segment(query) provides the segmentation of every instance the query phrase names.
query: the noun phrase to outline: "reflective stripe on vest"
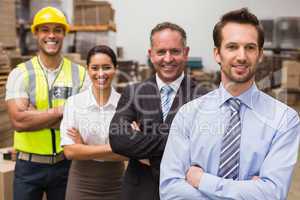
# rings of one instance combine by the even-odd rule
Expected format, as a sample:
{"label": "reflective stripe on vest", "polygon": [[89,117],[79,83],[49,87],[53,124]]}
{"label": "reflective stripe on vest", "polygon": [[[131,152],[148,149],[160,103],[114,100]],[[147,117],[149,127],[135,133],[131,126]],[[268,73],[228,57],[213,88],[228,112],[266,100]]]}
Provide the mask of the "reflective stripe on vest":
{"label": "reflective stripe on vest", "polygon": [[[78,93],[82,86],[85,75],[85,69],[81,66],[72,63],[67,59],[63,59],[63,64],[54,81],[49,92],[48,82],[43,70],[38,61],[37,57],[35,57],[19,66],[25,74],[25,79],[28,84],[29,98],[29,102],[37,108],[35,109],[43,111],[47,109],[64,105],[66,99],[70,96]],[[50,155],[61,152],[63,150],[60,146],[60,131],[56,130],[51,133],[51,129],[41,129],[43,130],[20,132],[15,131],[14,138],[14,148],[20,151],[45,155]]]}

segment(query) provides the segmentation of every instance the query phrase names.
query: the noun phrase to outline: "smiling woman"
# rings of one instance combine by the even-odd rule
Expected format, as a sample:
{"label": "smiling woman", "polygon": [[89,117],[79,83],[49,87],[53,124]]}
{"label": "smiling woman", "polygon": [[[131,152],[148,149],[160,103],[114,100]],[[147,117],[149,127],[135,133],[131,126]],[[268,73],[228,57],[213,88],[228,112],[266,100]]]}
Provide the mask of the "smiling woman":
{"label": "smiling woman", "polygon": [[103,46],[99,46],[94,48],[88,53],[87,61],[88,71],[89,75],[93,85],[93,90],[94,94],[97,93],[101,92],[101,96],[110,94],[111,87],[111,83],[114,77],[116,71],[116,67],[117,63],[116,58],[112,50]]}
{"label": "smiling woman", "polygon": [[96,199],[115,200],[120,199],[121,183],[121,178],[124,168],[124,163],[121,161],[126,158],[113,153],[108,142],[109,125],[115,111],[120,95],[112,88],[111,83],[114,77],[117,63],[115,54],[112,49],[106,46],[96,46],[89,51],[87,58],[87,64],[88,74],[91,80],[92,84],[88,90],[73,97],[69,98],[65,106],[64,116],[61,125],[61,134],[62,140],[61,145],[64,146],[64,152],[67,158],[73,160],[71,166],[67,188],[66,199],[74,200],[91,199]]}

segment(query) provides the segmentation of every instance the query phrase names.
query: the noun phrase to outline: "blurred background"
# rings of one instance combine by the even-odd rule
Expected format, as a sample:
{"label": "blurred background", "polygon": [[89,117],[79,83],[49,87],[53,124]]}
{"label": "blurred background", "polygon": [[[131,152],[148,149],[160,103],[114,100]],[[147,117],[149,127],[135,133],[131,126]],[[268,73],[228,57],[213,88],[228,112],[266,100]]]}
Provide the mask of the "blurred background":
{"label": "blurred background", "polygon": [[[30,31],[30,26],[36,12],[44,6],[53,6],[63,11],[71,25],[71,31],[65,39],[63,51],[65,56],[77,63],[84,65],[87,52],[90,48],[98,44],[107,44],[117,52],[119,63],[118,72],[114,84],[119,92],[128,84],[139,82],[145,80],[154,73],[151,63],[148,58],[147,51],[150,45],[149,37],[151,29],[158,23],[165,21],[170,21],[183,27],[187,33],[187,42],[190,49],[190,55],[186,71],[199,83],[211,90],[219,86],[220,78],[219,67],[213,59],[213,46],[212,31],[215,24],[219,19],[221,15],[230,10],[245,7],[258,16],[265,32],[264,58],[257,68],[256,81],[258,87],[270,95],[300,111],[300,0],[294,0],[232,0],[228,1],[212,0],[187,0],[183,1],[165,0],[154,0],[150,1],[144,0],[110,0],[106,1],[86,0],[0,0],[0,148],[12,146],[12,130],[5,107],[5,86],[8,74],[16,65],[29,59],[37,52],[37,47],[34,39]],[[6,179],[5,184],[0,185],[0,199],[10,200],[10,175],[5,176],[5,173],[14,173],[10,170],[3,171],[0,163],[0,179]],[[298,165],[297,167],[288,200],[300,200],[300,170]]]}

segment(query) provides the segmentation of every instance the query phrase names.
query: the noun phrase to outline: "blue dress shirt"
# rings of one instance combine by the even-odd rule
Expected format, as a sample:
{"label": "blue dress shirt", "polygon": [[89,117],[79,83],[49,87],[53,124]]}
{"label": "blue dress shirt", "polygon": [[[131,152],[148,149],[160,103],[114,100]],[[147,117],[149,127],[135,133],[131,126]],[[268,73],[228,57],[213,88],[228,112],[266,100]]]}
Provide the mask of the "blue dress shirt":
{"label": "blue dress shirt", "polygon": [[[221,83],[219,88],[207,94],[188,103],[181,108],[177,114],[172,124],[161,165],[160,186],[160,196],[162,200],[178,200],[215,199],[219,200],[228,199],[259,200],[282,200],[286,199],[291,180],[292,174],[297,158],[299,141],[300,125],[298,113],[294,110],[286,105],[258,90],[254,83],[246,92],[237,97],[242,103],[240,113],[242,128],[240,150],[240,161],[239,176],[238,180],[224,179],[217,176],[220,158],[220,153],[222,138],[230,119],[230,109],[227,104],[227,100],[232,97],[224,88]],[[187,170],[193,165],[199,165],[204,171],[198,188],[194,188],[185,181]],[[250,180],[254,176],[259,176],[260,180]]]}

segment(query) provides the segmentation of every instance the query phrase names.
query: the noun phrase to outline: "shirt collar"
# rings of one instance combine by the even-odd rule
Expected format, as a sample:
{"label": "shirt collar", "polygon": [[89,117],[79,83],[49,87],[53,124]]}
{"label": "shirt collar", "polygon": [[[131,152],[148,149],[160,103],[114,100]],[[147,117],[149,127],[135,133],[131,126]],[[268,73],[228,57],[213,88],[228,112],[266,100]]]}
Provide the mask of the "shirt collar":
{"label": "shirt collar", "polygon": [[119,97],[120,99],[120,94],[116,92],[116,91],[112,86],[111,89],[111,93],[108,100],[106,104],[102,106],[99,106],[96,100],[92,91],[92,85],[90,85],[88,89],[88,99],[87,108],[103,108],[103,109],[107,108],[111,106],[114,108],[116,108],[118,103]]}
{"label": "shirt collar", "polygon": [[174,92],[177,92],[178,88],[180,87],[181,83],[184,78],[184,72],[182,72],[182,74],[174,81],[168,84],[167,84],[160,79],[157,73],[156,74],[156,81],[159,91],[160,91],[163,86],[168,85],[172,88]]}
{"label": "shirt collar", "polygon": [[56,68],[52,70],[44,66],[43,62],[41,61],[40,56],[37,56],[38,60],[39,63],[42,68],[45,72],[54,72],[54,73],[59,71],[61,69],[63,62],[63,58],[61,61],[58,68]]}
{"label": "shirt collar", "polygon": [[[236,97],[233,98],[235,98],[239,99],[241,102],[251,109],[255,108],[253,107],[254,101],[256,101],[257,96],[259,91],[255,83],[253,83],[251,87],[240,95]],[[229,92],[225,89],[222,83],[221,83],[218,90],[219,94],[219,106],[222,106],[228,99],[233,97]]]}

